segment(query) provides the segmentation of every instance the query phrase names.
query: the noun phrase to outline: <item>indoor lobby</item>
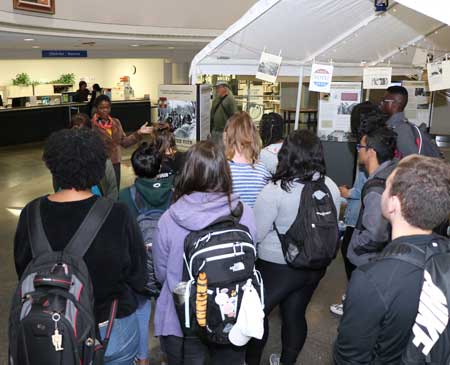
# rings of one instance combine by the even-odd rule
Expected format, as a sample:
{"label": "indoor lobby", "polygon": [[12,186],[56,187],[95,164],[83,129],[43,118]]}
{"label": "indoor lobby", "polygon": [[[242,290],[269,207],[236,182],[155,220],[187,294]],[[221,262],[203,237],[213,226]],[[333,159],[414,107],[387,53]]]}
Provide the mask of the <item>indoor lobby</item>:
{"label": "indoor lobby", "polygon": [[[118,200],[120,188],[136,187],[138,178],[131,156],[144,145],[155,147],[159,137],[170,130],[169,145],[163,153],[160,144],[157,152],[161,167],[167,152],[180,155],[207,140],[221,151],[227,164],[233,165],[246,145],[258,146],[258,155],[245,162],[253,169],[262,161],[262,151],[274,146],[275,171],[267,167],[265,184],[275,184],[280,150],[300,129],[320,144],[321,162],[338,196],[333,202],[337,218],[332,222],[339,237],[334,256],[323,269],[325,273],[306,305],[307,336],[295,362],[282,362],[283,323],[287,323],[278,304],[268,316],[270,330],[260,363],[275,365],[326,365],[339,364],[333,354],[340,326],[348,281],[347,246],[343,256],[339,244],[346,239],[347,229],[368,229],[354,223],[347,223],[349,201],[358,200],[358,211],[365,201],[362,185],[355,189],[361,172],[366,182],[376,174],[363,169],[362,155],[376,148],[367,142],[370,132],[363,132],[366,120],[382,120],[382,127],[392,132],[391,118],[401,113],[402,121],[411,125],[415,154],[438,157],[447,167],[450,155],[450,6],[447,0],[436,0],[427,6],[408,0],[241,0],[237,1],[201,0],[132,1],[110,0],[0,0],[0,283],[0,365],[37,365],[36,360],[26,364],[15,363],[8,356],[11,302],[19,281],[15,264],[14,240],[21,212],[32,200],[71,189],[59,189],[43,158],[44,145],[52,134],[64,130],[93,129],[108,137],[104,148],[116,188],[114,200]],[[148,359],[129,364],[170,365],[155,331],[156,299],[152,298],[148,334]],[[255,134],[236,148],[231,158],[227,130],[236,116],[253,122],[246,132]],[[58,321],[69,310],[56,313],[55,331],[47,335],[50,348],[62,353]],[[283,257],[283,265],[295,271],[287,260],[288,254],[273,220],[270,230]],[[184,331],[183,319],[193,301],[193,293],[183,287],[184,313],[177,308]],[[20,321],[29,315],[32,300],[23,295]],[[399,138],[395,133],[397,146],[389,159],[396,162],[407,155],[400,151]],[[198,307],[200,278],[193,279],[185,256],[191,281],[197,283],[195,302]],[[216,300],[224,323],[226,318],[217,287]],[[174,187],[183,171],[183,166],[173,174]],[[93,192],[99,183],[86,189],[94,195],[107,195],[99,188],[99,194]],[[238,308],[244,300],[236,300],[234,315],[239,322]],[[355,112],[361,105],[372,108],[369,113]],[[172,309],[178,304],[168,285]],[[235,190],[233,170],[231,165],[229,182]],[[96,320],[95,327],[100,329],[107,321]],[[288,183],[300,184],[303,180],[297,176]],[[54,227],[64,227],[64,221],[54,221]],[[181,284],[190,282],[185,270]],[[137,302],[143,298],[130,287]],[[376,212],[390,230],[387,218]],[[332,201],[334,190],[329,188],[328,200]],[[298,161],[291,158],[288,171]],[[431,145],[435,156],[424,150]],[[138,221],[142,211],[135,205]],[[206,301],[213,291],[205,289]],[[336,305],[341,307],[338,314],[332,313]],[[257,328],[265,329],[261,317]],[[395,99],[406,92],[406,100]],[[281,132],[280,138],[275,137],[277,127]],[[102,267],[106,274],[114,268]],[[280,287],[288,280],[279,278]],[[224,120],[219,128],[218,115]],[[172,333],[160,337],[178,337]],[[196,177],[205,171],[195,171]]]}

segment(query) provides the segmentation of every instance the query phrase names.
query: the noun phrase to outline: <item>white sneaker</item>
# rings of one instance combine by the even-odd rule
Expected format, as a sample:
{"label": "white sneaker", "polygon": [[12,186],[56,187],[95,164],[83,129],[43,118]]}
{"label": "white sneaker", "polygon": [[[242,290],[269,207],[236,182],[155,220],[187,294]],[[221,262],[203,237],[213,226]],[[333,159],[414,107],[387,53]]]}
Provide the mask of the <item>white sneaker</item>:
{"label": "white sneaker", "polygon": [[339,315],[337,316],[342,316],[344,311],[343,310],[343,304],[341,303],[339,304],[334,304],[330,306],[330,311],[334,314]]}
{"label": "white sneaker", "polygon": [[271,354],[269,360],[269,364],[272,365],[280,365],[280,356],[281,358],[280,354]]}

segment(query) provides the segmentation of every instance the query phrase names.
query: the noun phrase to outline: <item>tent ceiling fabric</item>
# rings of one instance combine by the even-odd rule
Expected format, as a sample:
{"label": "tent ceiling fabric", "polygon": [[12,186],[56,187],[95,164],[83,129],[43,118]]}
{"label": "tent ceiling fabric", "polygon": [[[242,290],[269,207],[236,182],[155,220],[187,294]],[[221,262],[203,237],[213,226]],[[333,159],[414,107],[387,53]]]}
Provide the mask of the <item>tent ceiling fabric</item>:
{"label": "tent ceiling fabric", "polygon": [[275,54],[281,53],[283,61],[279,76],[298,76],[299,65],[310,65],[312,61],[328,63],[332,61],[337,66],[334,74],[362,75],[361,62],[370,65],[389,63],[394,67],[394,73],[399,74],[409,70],[411,74],[411,65],[415,51],[414,47],[422,47],[434,51],[440,55],[450,48],[450,36],[449,27],[438,21],[399,4],[392,5],[387,13],[375,14],[373,0],[260,0],[238,21],[196,55],[192,62],[191,73],[194,82],[195,76],[199,74],[255,74],[262,50]]}
{"label": "tent ceiling fabric", "polygon": [[396,0],[403,5],[413,9],[428,16],[450,25],[450,2],[447,0],[428,0],[424,1],[412,0]]}

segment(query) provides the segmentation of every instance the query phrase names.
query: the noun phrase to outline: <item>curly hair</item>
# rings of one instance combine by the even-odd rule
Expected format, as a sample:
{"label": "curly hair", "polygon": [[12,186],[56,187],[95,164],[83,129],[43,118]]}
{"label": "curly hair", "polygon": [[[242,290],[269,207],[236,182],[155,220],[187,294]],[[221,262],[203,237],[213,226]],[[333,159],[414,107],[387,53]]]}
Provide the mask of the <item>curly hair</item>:
{"label": "curly hair", "polygon": [[100,95],[95,99],[94,104],[94,105],[97,109],[102,102],[106,102],[111,105],[111,99],[106,95]]}
{"label": "curly hair", "polygon": [[292,182],[298,181],[303,182],[312,180],[313,176],[317,173],[324,176],[326,173],[325,163],[322,144],[317,136],[308,130],[297,130],[290,133],[284,142],[278,154],[278,166],[272,180],[274,183],[281,182],[281,188],[289,193]]}
{"label": "curly hair", "polygon": [[44,148],[43,159],[47,167],[53,176],[56,186],[62,189],[73,189],[80,191],[89,189],[93,186],[98,184],[105,174],[106,155],[104,143],[99,135],[95,132],[86,128],[74,128],[76,129],[63,130],[53,133],[48,139]]}
{"label": "curly hair", "polygon": [[440,159],[416,155],[411,155],[401,160],[399,164],[389,178],[387,192],[389,196],[397,196],[400,201],[402,217],[411,225],[424,230],[432,230],[444,221],[448,221],[450,210],[450,164]]}
{"label": "curly hair", "polygon": [[132,166],[136,176],[143,178],[155,178],[158,174],[160,170],[161,166],[162,158],[157,145],[144,142],[132,153],[131,160]]}

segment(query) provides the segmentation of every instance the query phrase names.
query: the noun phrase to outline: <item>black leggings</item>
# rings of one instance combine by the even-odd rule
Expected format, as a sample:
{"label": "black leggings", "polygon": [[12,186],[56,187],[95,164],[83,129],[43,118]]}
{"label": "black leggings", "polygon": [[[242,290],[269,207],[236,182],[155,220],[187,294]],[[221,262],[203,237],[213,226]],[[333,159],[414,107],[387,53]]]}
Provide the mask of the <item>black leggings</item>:
{"label": "black leggings", "polygon": [[344,234],[342,242],[341,251],[345,267],[345,269],[348,281],[350,281],[351,276],[356,267],[357,266],[353,265],[347,257],[347,253],[350,242],[354,231],[354,227],[347,226],[345,231]]}
{"label": "black leggings", "polygon": [[206,345],[197,337],[187,337],[183,338],[174,336],[160,336],[161,347],[167,355],[168,365],[205,365],[208,354],[209,356],[209,360],[208,364],[213,365],[243,365],[245,358],[245,347],[237,347],[230,345],[214,345],[210,344]]}
{"label": "black leggings", "polygon": [[268,338],[269,330],[268,321],[268,317],[272,310],[278,305],[280,305],[281,318],[282,322],[281,335],[282,343],[281,362],[285,365],[291,365],[295,364],[297,358],[304,344],[307,334],[307,322],[305,316],[305,312],[315,290],[327,269],[316,270],[300,269],[294,269],[287,265],[277,264],[261,260],[258,260],[257,267],[260,271],[264,281],[265,305],[265,311],[264,336],[262,340],[251,339],[247,347],[246,363],[249,365],[259,365],[261,360],[263,350]]}

